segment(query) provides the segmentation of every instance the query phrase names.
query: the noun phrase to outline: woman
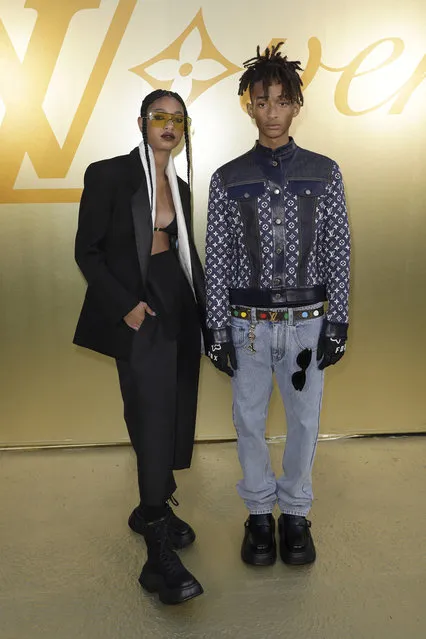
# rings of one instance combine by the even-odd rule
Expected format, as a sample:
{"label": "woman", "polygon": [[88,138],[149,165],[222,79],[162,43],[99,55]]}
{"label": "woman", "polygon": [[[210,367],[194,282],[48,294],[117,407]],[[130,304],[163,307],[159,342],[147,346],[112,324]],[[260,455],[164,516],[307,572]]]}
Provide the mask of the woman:
{"label": "woman", "polygon": [[[193,450],[201,344],[200,327],[204,327],[205,302],[203,270],[193,241],[191,222],[189,119],[184,101],[175,93],[157,89],[144,99],[138,121],[142,136],[141,144],[128,155],[97,162],[88,167],[81,201],[75,253],[77,262],[89,285],[74,338],[74,343],[116,358],[127,429],[137,457],[140,504],[130,515],[129,526],[145,537],[149,555],[138,581],[150,592],[158,592],[161,601],[172,604],[191,599],[203,592],[201,585],[184,567],[174,550],[192,544],[196,535],[189,525],[176,517],[168,503],[176,487],[172,470],[189,467]],[[188,184],[177,178],[171,153],[179,144],[185,135]]]}

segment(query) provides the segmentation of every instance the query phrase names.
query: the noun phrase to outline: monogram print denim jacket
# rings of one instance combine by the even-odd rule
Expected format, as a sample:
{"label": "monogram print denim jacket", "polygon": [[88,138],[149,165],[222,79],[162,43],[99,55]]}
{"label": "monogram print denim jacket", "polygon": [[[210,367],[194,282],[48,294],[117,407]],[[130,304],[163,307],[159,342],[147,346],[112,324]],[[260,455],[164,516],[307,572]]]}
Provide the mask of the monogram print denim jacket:
{"label": "monogram print denim jacket", "polygon": [[[260,300],[270,299],[274,306],[285,306],[289,299],[293,306],[328,300],[327,321],[338,324],[348,324],[348,314],[350,239],[344,190],[341,173],[336,163],[329,158],[300,148],[290,138],[290,143],[274,151],[258,144],[250,151],[218,169],[211,178],[208,207],[206,250],[207,323],[209,328],[221,332],[228,327],[232,299],[240,293],[258,291]],[[264,303],[251,305],[269,306]]]}

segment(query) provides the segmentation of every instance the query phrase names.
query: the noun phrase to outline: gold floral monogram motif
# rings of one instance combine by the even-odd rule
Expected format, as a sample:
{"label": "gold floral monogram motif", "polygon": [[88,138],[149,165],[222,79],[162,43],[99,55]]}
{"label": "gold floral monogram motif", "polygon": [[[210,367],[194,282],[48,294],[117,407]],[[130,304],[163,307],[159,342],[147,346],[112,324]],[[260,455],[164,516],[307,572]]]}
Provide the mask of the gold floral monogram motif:
{"label": "gold floral monogram motif", "polygon": [[238,72],[241,68],[233,64],[222,55],[215,46],[210,37],[205,26],[201,8],[196,16],[179,37],[163,51],[143,64],[134,67],[129,70],[140,76],[154,88],[176,91],[189,104],[211,87],[225,78]]}

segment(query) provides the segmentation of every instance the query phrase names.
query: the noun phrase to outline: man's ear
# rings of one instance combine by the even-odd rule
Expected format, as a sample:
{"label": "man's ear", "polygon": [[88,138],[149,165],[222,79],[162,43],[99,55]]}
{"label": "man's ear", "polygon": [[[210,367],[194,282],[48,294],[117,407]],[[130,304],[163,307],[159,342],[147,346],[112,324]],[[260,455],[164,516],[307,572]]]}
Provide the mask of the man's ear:
{"label": "man's ear", "polygon": [[252,118],[254,118],[253,109],[253,105],[251,103],[247,103],[246,107],[248,115]]}
{"label": "man's ear", "polygon": [[295,116],[299,115],[301,109],[301,105],[297,103],[294,103],[293,108],[293,117],[297,117]]}

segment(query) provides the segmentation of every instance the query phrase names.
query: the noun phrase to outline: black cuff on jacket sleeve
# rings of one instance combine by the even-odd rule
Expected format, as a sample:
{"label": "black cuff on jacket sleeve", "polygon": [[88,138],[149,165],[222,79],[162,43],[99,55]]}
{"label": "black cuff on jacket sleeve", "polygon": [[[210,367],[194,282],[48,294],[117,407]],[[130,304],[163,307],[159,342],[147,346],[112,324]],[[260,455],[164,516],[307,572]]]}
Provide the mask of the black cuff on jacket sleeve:
{"label": "black cuff on jacket sleeve", "polygon": [[214,329],[212,330],[213,338],[214,343],[221,343],[232,342],[232,335],[231,328],[228,326],[222,329]]}
{"label": "black cuff on jacket sleeve", "polygon": [[328,320],[325,320],[324,329],[324,335],[327,337],[338,338],[347,340],[348,323],[329,322]]}

